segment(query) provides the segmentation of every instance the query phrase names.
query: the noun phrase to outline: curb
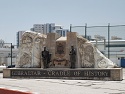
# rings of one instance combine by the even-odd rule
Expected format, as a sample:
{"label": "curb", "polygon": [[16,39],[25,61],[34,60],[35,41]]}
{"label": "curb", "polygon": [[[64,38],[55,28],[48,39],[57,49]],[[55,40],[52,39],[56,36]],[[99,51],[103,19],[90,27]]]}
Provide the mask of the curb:
{"label": "curb", "polygon": [[0,94],[34,94],[30,92],[24,92],[16,90],[12,90],[3,88],[0,88]]}

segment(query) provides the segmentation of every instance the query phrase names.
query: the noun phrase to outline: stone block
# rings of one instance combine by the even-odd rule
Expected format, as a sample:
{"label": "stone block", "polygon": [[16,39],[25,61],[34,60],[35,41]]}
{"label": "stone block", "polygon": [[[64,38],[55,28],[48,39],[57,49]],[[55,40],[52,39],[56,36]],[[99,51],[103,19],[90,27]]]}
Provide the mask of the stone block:
{"label": "stone block", "polygon": [[55,56],[55,51],[56,39],[59,38],[59,35],[55,33],[48,33],[47,36],[46,42],[46,46],[49,51],[52,55],[52,58],[56,57]]}
{"label": "stone block", "polygon": [[[76,32],[67,32],[67,42],[66,53],[67,51],[66,55],[68,60],[70,60],[70,56],[69,55],[71,48],[71,46],[75,46],[74,47],[76,51],[77,52],[77,34]],[[80,68],[80,65],[78,61],[78,52],[77,54],[76,52],[76,60],[75,67]]]}
{"label": "stone block", "polygon": [[11,69],[3,69],[3,78],[11,78]]}

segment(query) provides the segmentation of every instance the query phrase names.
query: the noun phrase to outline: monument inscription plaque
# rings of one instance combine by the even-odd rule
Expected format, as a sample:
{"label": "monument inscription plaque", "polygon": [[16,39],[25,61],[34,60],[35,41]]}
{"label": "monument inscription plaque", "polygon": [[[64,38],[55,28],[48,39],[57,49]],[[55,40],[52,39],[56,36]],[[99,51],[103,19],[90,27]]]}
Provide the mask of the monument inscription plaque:
{"label": "monument inscription plaque", "polygon": [[61,41],[62,42],[59,41],[57,42],[56,43],[56,52],[55,53],[57,57],[64,57],[64,56],[66,52],[66,43]]}
{"label": "monument inscription plaque", "polygon": [[35,78],[36,77],[50,77],[48,78],[53,77],[110,77],[110,70],[98,70],[100,71],[96,70],[11,70],[11,77],[17,77],[15,76],[22,77],[31,77],[31,76]]}

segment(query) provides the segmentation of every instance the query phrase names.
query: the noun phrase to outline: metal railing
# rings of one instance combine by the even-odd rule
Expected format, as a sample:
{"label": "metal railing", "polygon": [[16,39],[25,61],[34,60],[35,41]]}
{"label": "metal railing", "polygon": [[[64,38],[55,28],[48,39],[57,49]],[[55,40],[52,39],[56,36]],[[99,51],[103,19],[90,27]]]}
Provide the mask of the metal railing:
{"label": "metal railing", "polygon": [[[5,58],[10,58],[10,66],[9,64],[10,68],[13,64],[13,49],[17,47],[14,47],[17,45],[12,45],[12,43],[2,43],[0,49],[0,58],[7,59]],[[3,59],[3,62],[7,63],[5,59],[5,62]],[[0,65],[2,61],[0,59]],[[6,65],[6,64],[5,63],[5,65]]]}
{"label": "metal railing", "polygon": [[100,36],[100,40],[102,37],[102,39],[106,39],[108,44],[108,58],[110,58],[110,40],[125,40],[125,25],[112,25],[109,23],[108,22],[107,26],[88,26],[86,22],[86,24],[82,26],[72,26],[74,25],[70,24],[70,32],[77,32],[81,35],[82,35],[89,40],[94,39],[98,38],[97,37],[99,38]]}

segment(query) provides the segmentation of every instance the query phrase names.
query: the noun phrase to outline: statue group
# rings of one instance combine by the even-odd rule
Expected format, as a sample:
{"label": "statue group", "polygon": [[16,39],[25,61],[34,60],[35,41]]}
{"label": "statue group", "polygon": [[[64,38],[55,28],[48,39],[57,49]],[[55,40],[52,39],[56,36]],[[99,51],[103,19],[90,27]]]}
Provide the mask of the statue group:
{"label": "statue group", "polygon": [[71,68],[75,68],[76,56],[76,52],[73,45],[72,47],[71,45],[70,55],[69,53],[70,56]]}
{"label": "statue group", "polygon": [[46,48],[45,46],[44,49],[42,52],[42,57],[44,68],[48,68],[49,66],[50,61],[51,57],[51,54],[49,52]]}
{"label": "statue group", "polygon": [[[45,46],[44,49],[42,52],[42,57],[44,68],[49,68],[49,64],[51,60],[51,55],[47,49],[46,48]],[[76,52],[74,46],[71,46],[71,49],[69,54],[70,56],[70,61],[71,65],[70,68],[75,68],[76,56]]]}

